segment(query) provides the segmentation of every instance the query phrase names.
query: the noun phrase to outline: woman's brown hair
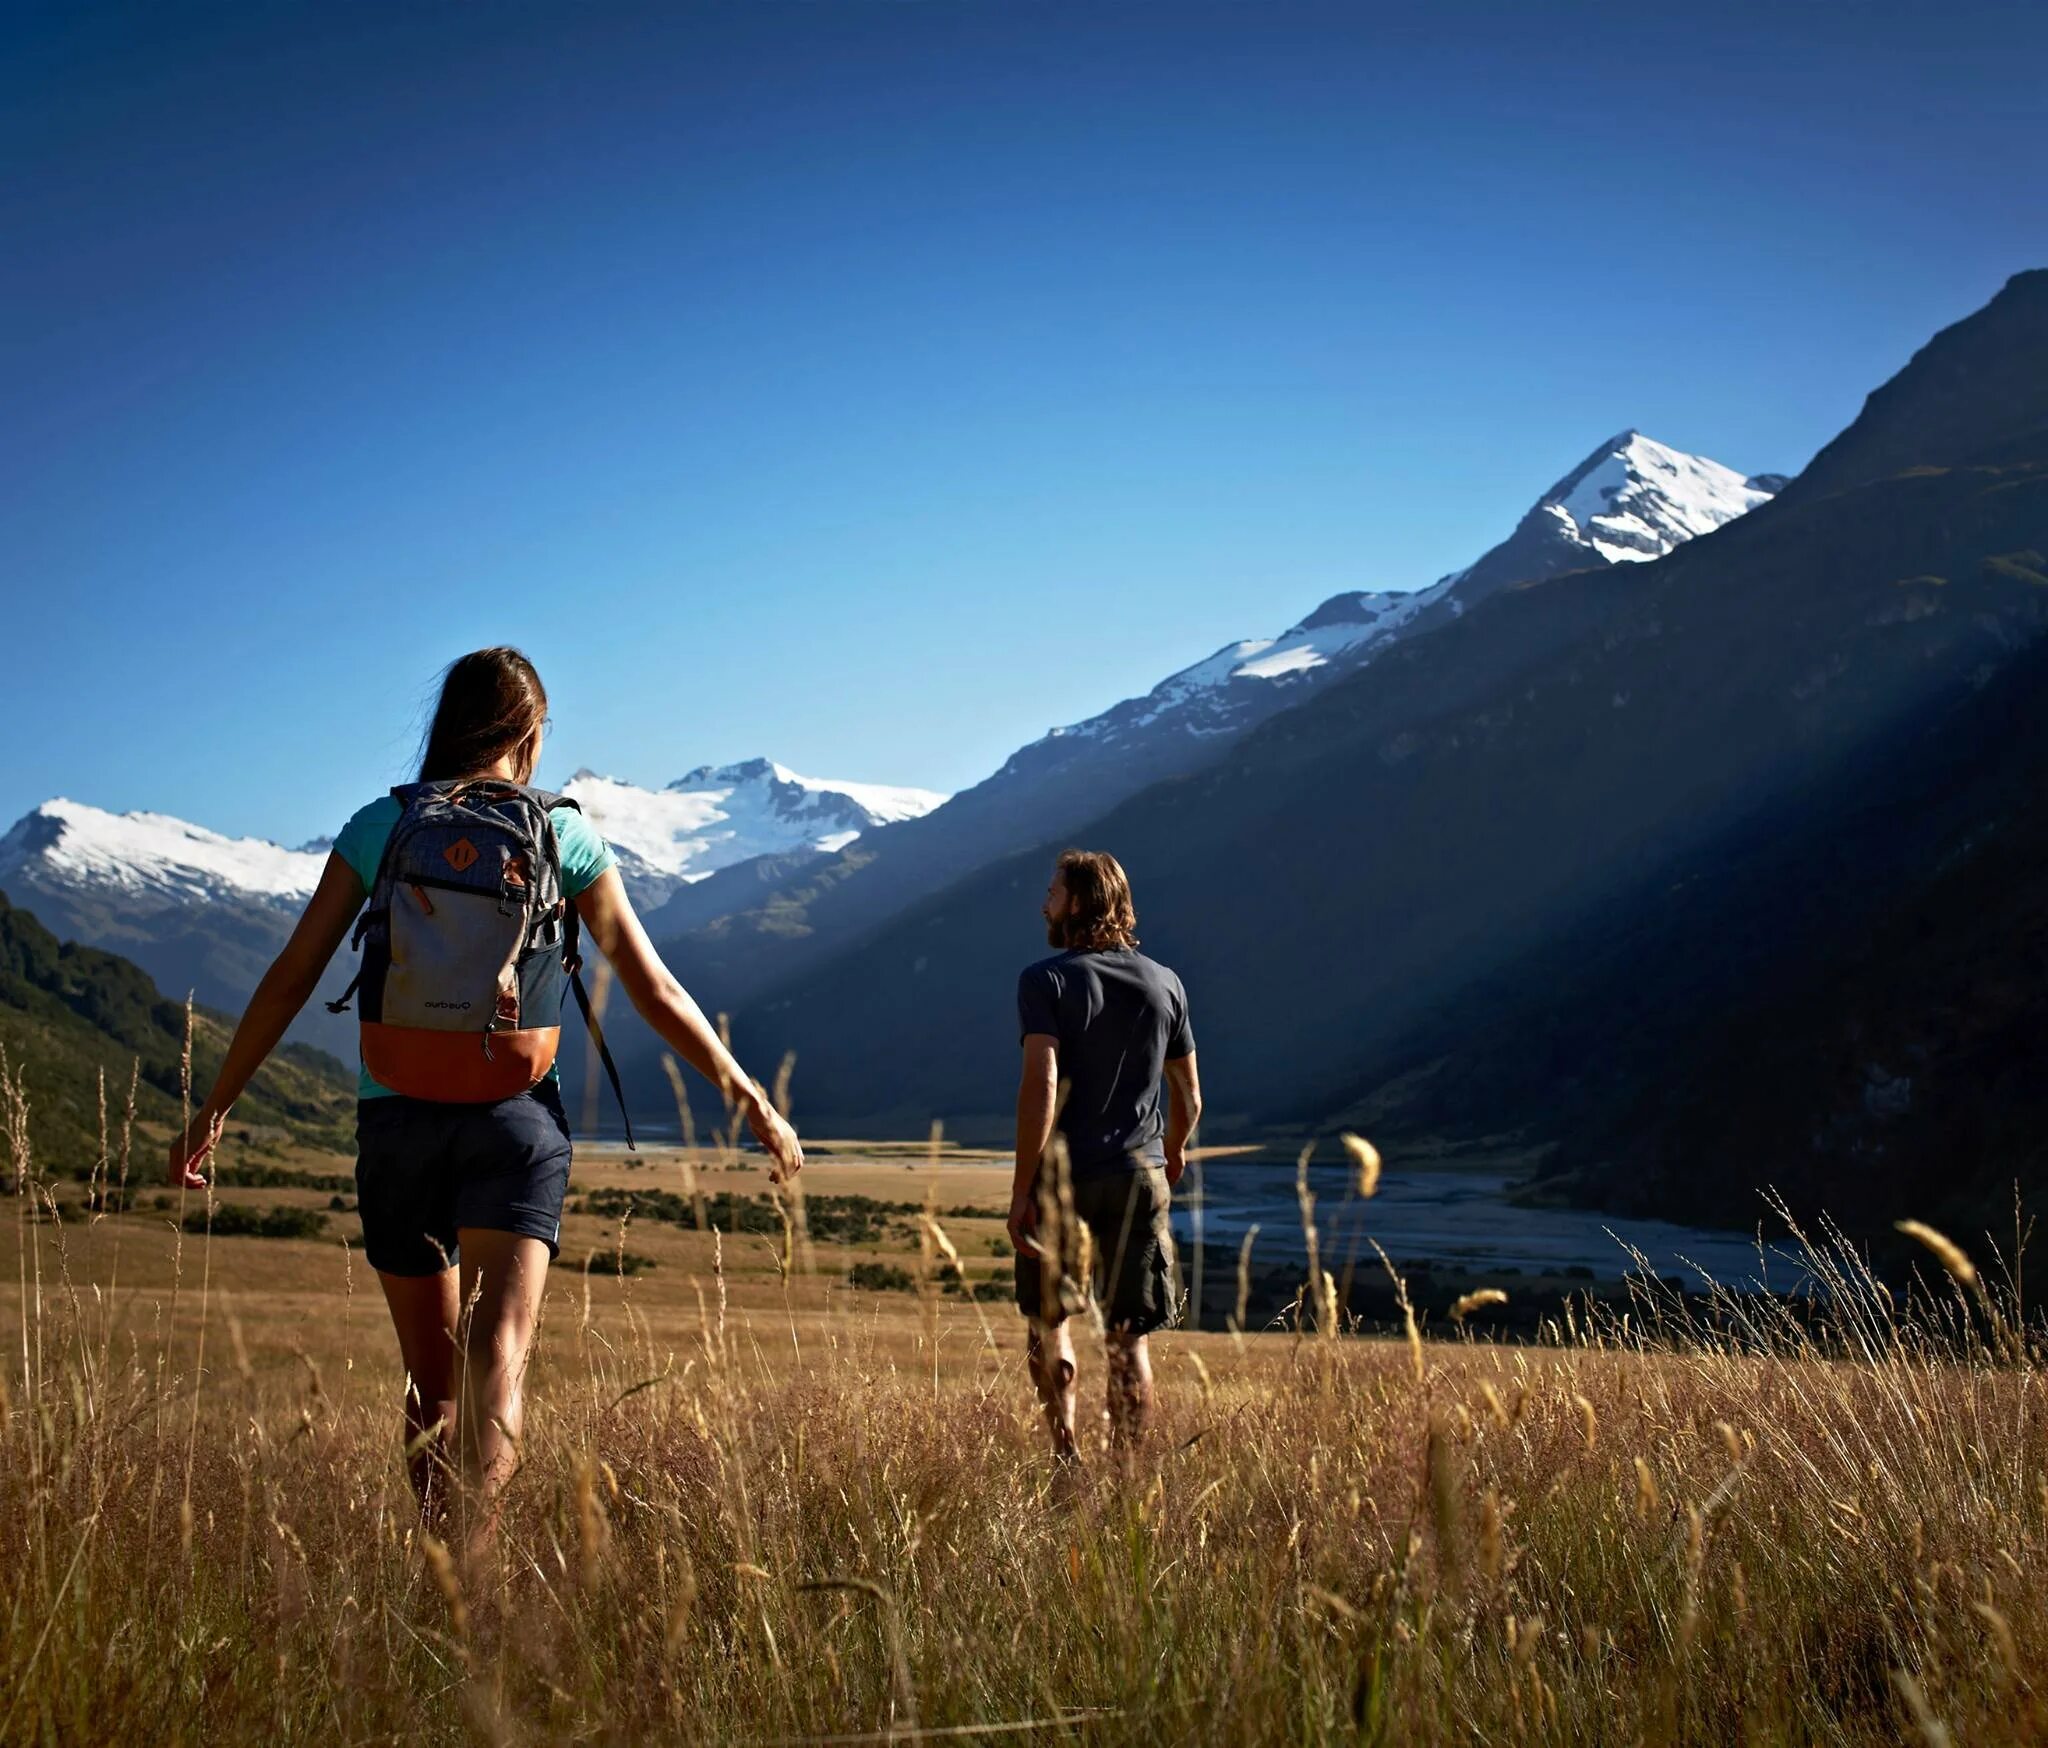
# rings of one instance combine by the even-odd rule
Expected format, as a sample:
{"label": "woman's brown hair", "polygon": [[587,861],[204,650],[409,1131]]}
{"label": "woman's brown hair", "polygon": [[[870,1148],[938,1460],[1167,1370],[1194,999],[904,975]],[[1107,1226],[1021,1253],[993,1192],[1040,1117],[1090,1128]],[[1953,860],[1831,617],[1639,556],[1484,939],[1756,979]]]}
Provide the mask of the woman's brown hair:
{"label": "woman's brown hair", "polygon": [[537,672],[522,652],[508,646],[497,646],[467,653],[450,664],[443,674],[438,701],[421,750],[420,781],[448,781],[477,775],[537,736],[547,720],[548,698]]}
{"label": "woman's brown hair", "polygon": [[1129,880],[1117,859],[1109,853],[1071,849],[1061,854],[1056,867],[1070,901],[1069,913],[1061,922],[1068,950],[1081,951],[1133,949],[1139,945],[1135,932],[1136,914]]}

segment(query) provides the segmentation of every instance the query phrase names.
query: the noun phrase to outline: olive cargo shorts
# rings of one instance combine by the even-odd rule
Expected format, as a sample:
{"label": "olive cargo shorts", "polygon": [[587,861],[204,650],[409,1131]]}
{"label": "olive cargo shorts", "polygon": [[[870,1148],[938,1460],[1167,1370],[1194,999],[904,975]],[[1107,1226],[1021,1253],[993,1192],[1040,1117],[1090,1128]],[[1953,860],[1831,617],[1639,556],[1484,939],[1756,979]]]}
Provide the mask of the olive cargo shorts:
{"label": "olive cargo shorts", "polygon": [[1053,1325],[1086,1306],[1090,1290],[1102,1310],[1106,1328],[1129,1334],[1147,1334],[1175,1321],[1178,1291],[1176,1260],[1169,1219],[1171,1194],[1163,1166],[1147,1163],[1136,1169],[1080,1177],[1071,1182],[1072,1205],[1091,1240],[1092,1258],[1087,1289],[1083,1289],[1080,1234],[1047,1235],[1042,1226],[1035,1235],[1058,1257],[1019,1251],[1015,1260],[1016,1300],[1021,1314]]}

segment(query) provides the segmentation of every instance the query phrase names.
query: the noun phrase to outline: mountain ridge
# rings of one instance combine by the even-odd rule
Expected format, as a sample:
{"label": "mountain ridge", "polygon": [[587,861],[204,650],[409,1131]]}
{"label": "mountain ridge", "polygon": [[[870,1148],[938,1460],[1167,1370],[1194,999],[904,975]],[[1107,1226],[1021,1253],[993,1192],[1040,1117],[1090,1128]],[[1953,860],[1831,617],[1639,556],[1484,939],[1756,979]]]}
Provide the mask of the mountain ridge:
{"label": "mountain ridge", "polygon": [[[136,809],[121,814],[59,796],[32,809],[0,836],[0,886],[31,902],[61,936],[127,955],[164,987],[191,992],[208,1007],[237,1010],[283,943],[319,879],[334,840],[323,837],[294,849],[267,839],[229,836],[168,814]],[[675,886],[697,877],[689,857],[723,866],[721,851],[743,858],[760,852],[756,842],[731,850],[731,837],[750,827],[774,848],[820,854],[819,838],[839,848],[863,830],[942,801],[933,791],[805,778],[768,759],[701,768],[660,791],[647,791],[582,772],[567,785],[601,826],[614,824],[621,870],[641,903],[656,906]],[[316,999],[298,1019],[289,1036],[350,1057],[356,1050],[353,1018],[335,1018]],[[345,950],[322,977],[321,999],[338,996],[353,972]],[[688,819],[694,838],[649,816],[650,804]],[[732,805],[746,785],[745,804]]]}
{"label": "mountain ridge", "polygon": [[1596,449],[1541,496],[1509,536],[1467,567],[1414,591],[1352,591],[1329,597],[1278,637],[1235,642],[1078,724],[1057,728],[1015,751],[996,772],[924,818],[878,830],[835,855],[796,861],[739,864],[682,893],[649,919],[649,932],[713,1006],[740,1008],[917,902],[1025,842],[1073,829],[1154,782],[1188,774],[1226,753],[1232,742],[1415,637],[1454,621],[1474,602],[1506,587],[1581,569],[1635,568],[1632,559],[1610,559],[1591,536],[1563,527],[1545,508],[1606,463],[1614,470],[1604,481],[1629,513],[1656,505],[1640,538],[1676,547],[1769,499],[1758,479],[1654,442],[1632,429]]}

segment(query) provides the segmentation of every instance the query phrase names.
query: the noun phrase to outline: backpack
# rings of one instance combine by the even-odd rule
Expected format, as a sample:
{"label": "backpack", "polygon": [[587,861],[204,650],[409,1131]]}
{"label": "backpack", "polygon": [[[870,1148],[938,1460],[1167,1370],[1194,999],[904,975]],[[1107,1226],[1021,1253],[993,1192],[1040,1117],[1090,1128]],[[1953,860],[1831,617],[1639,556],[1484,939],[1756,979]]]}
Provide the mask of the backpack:
{"label": "backpack", "polygon": [[634,1144],[618,1075],[580,978],[579,915],[563,894],[558,848],[549,812],[577,802],[497,777],[411,784],[391,791],[401,807],[351,943],[363,955],[357,977],[328,1010],[339,1015],[358,993],[362,1062],[375,1081],[404,1096],[446,1103],[492,1103],[524,1093],[545,1078],[557,1059],[565,983],[573,991],[620,1104],[629,1150]]}

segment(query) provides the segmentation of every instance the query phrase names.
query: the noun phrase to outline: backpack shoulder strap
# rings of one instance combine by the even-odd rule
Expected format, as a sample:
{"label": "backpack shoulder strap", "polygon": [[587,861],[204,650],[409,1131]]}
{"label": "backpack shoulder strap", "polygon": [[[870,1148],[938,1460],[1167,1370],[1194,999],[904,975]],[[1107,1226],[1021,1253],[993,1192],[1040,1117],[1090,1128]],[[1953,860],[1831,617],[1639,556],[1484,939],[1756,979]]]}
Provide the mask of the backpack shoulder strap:
{"label": "backpack shoulder strap", "polygon": [[619,1074],[580,975],[580,968],[572,967],[570,974],[572,988],[578,1006],[607,1075],[624,1124],[626,1144],[629,1151],[638,1152]]}
{"label": "backpack shoulder strap", "polygon": [[[364,937],[372,922],[376,909],[376,895],[390,859],[397,821],[387,835],[379,856],[378,866],[367,891],[364,906],[355,921],[350,940],[350,951],[360,953]],[[349,1010],[351,1001],[363,980],[365,969],[361,965],[339,997],[324,1004],[331,1014],[339,1015]],[[420,786],[411,785],[391,792],[401,805],[401,818],[411,796]]]}

